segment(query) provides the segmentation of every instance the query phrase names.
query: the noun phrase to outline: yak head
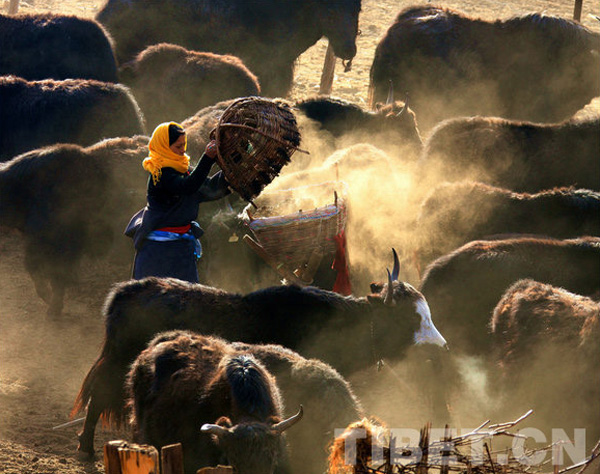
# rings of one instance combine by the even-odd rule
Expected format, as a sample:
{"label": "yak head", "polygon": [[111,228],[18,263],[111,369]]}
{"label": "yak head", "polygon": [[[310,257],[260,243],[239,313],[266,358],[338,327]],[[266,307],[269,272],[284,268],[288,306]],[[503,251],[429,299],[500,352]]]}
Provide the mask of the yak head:
{"label": "yak head", "polygon": [[317,20],[320,21],[322,28],[322,34],[327,37],[333,49],[336,56],[344,60],[352,60],[357,53],[356,39],[359,34],[358,24],[359,20],[359,13],[361,9],[361,0],[340,0],[336,1],[322,0],[318,0],[318,9]]}
{"label": "yak head", "polygon": [[[387,311],[379,311],[380,316],[375,320],[373,331],[375,338],[379,335],[383,336],[387,333],[397,333],[392,326],[401,325],[401,332],[408,337],[410,332],[413,344],[434,344],[448,349],[447,342],[435,326],[432,320],[430,308],[423,294],[407,282],[398,281],[399,269],[399,260],[396,252],[393,248],[394,264],[392,273],[387,271],[388,279],[386,283],[371,283],[372,294],[367,297],[371,305],[385,307]],[[398,342],[382,336],[381,341],[390,340],[390,344],[398,345]],[[387,350],[397,350],[397,347],[391,347]],[[380,349],[385,351],[385,347]]]}
{"label": "yak head", "polygon": [[277,470],[278,474],[287,472],[287,454],[285,446],[285,441],[282,435],[284,431],[296,424],[303,416],[303,410],[302,405],[297,414],[278,422],[276,417],[272,417],[266,422],[243,422],[233,425],[228,417],[222,417],[214,424],[205,424],[201,427],[201,431],[212,435],[223,454],[224,462],[234,468],[237,474],[272,474]]}

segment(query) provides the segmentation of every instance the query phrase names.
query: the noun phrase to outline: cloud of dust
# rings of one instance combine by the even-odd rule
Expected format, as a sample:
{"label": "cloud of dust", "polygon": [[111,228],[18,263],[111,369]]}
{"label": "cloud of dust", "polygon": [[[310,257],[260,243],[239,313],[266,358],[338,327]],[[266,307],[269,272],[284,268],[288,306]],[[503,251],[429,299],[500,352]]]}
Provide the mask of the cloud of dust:
{"label": "cloud of dust", "polygon": [[[264,196],[273,191],[298,188],[299,200],[312,199],[314,206],[318,207],[333,203],[333,196],[321,197],[318,184],[339,180],[344,183],[345,194],[339,194],[348,204],[348,218],[346,230],[348,246],[348,255],[352,278],[360,283],[362,289],[357,293],[365,293],[364,286],[372,280],[382,280],[386,278],[385,268],[392,266],[391,247],[395,248],[404,259],[408,259],[407,244],[411,230],[409,224],[413,217],[412,196],[413,177],[409,167],[372,145],[358,144],[336,151],[324,158],[321,145],[317,144],[314,156],[311,148],[311,161],[302,169],[287,168],[264,190]],[[408,279],[408,265],[401,268],[401,279]],[[298,211],[292,207],[289,212]],[[304,147],[311,146],[303,142]]]}
{"label": "cloud of dust", "polygon": [[[427,422],[432,422],[432,439],[440,439],[447,424],[455,435],[467,433],[489,420],[488,426],[517,420],[529,411],[534,412],[507,431],[520,435],[522,439],[505,436],[494,437],[489,446],[494,454],[508,448],[513,456],[531,449],[543,449],[558,441],[564,440],[558,455],[549,450],[539,455],[528,454],[528,462],[555,462],[563,467],[584,460],[600,439],[600,374],[589,360],[583,360],[574,347],[539,347],[504,376],[497,367],[483,357],[459,356],[447,353],[441,358],[418,347],[412,348],[404,359],[387,364],[379,373],[374,367],[350,378],[363,404],[369,408],[368,415],[375,416],[391,428],[398,430],[416,430],[418,440],[418,432]],[[474,452],[467,451],[467,455],[476,456]]]}

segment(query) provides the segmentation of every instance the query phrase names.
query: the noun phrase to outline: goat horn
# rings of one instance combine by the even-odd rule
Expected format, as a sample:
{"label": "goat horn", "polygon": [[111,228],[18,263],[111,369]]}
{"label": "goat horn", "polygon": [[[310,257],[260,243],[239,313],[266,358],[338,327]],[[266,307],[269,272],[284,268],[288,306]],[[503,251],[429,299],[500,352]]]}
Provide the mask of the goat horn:
{"label": "goat horn", "polygon": [[389,269],[386,269],[388,276],[388,284],[384,298],[384,304],[390,306],[393,304],[393,289],[392,278],[390,274]]}
{"label": "goat horn", "polygon": [[291,427],[303,418],[303,407],[301,404],[298,413],[276,424],[272,427],[276,432],[282,433]]}
{"label": "goat horn", "polygon": [[391,277],[393,281],[398,281],[400,267],[399,262],[398,256],[396,250],[392,247],[394,262],[393,270],[391,276]]}
{"label": "goat horn", "polygon": [[215,435],[220,438],[221,437],[231,432],[226,428],[220,425],[216,424],[203,424],[201,428],[201,431],[206,433]]}

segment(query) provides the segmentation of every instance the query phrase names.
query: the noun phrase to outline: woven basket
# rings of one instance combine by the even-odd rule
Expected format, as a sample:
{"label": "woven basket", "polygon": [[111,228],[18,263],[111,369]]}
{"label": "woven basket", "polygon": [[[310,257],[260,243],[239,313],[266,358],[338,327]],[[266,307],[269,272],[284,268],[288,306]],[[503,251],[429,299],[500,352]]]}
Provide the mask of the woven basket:
{"label": "woven basket", "polygon": [[[275,261],[284,266],[292,272],[306,264],[315,250],[324,255],[335,253],[336,246],[333,237],[339,234],[345,229],[347,217],[346,188],[344,183],[336,182],[329,182],[312,186],[308,186],[287,190],[271,192],[260,196],[262,202],[255,211],[251,206],[247,206],[242,214],[244,221],[266,253]],[[320,192],[328,194],[331,204],[307,209],[301,206],[311,203],[296,197],[312,193],[315,187],[320,187]],[[277,216],[278,209],[285,205],[288,209],[296,203],[297,212]]]}
{"label": "woven basket", "polygon": [[291,155],[297,150],[300,143],[300,134],[295,117],[291,109],[285,102],[252,96],[241,98],[235,101],[224,111],[215,128],[215,137],[217,148],[217,162],[221,168],[231,188],[248,201],[259,195],[263,188],[273,180],[290,160]]}

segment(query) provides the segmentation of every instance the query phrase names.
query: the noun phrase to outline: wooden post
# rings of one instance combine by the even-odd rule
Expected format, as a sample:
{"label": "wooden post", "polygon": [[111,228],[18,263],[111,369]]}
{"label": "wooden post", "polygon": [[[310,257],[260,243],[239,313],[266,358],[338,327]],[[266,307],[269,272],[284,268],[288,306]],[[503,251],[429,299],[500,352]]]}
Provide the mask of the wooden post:
{"label": "wooden post", "polygon": [[17,14],[19,7],[19,0],[10,0],[8,12],[9,15],[13,15]]}
{"label": "wooden post", "polygon": [[104,460],[105,470],[106,474],[122,474],[119,457],[118,451],[119,447],[127,446],[127,441],[117,440],[115,441],[110,441],[105,444],[103,452],[104,452]]}
{"label": "wooden post", "polygon": [[159,474],[158,451],[152,446],[131,444],[133,445],[118,448],[122,474]]}
{"label": "wooden post", "polygon": [[320,84],[319,94],[326,95],[330,95],[332,90],[336,60],[334,52],[330,42],[329,42],[325,56],[323,69]]}
{"label": "wooden post", "polygon": [[583,0],[575,0],[574,9],[573,19],[578,22],[580,22],[581,21],[582,7]]}
{"label": "wooden post", "polygon": [[176,444],[170,445],[162,447],[161,452],[161,474],[184,474],[182,443],[178,443]]}
{"label": "wooden post", "polygon": [[158,452],[154,446],[131,444],[121,440],[108,442],[104,447],[104,454],[105,470],[106,474],[159,474],[158,461]]}

